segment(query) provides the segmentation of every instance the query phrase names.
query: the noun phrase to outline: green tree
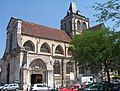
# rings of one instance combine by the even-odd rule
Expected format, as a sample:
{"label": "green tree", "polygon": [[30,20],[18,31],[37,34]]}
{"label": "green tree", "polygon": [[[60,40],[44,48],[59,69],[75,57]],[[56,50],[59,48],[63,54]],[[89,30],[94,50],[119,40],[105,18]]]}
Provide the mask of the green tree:
{"label": "green tree", "polygon": [[98,20],[95,21],[100,22],[106,22],[106,21],[111,19],[114,23],[115,21],[114,27],[120,27],[120,1],[118,0],[111,0],[107,1],[107,2],[102,4],[100,3],[94,3],[96,4],[92,7],[97,11],[99,12],[93,16],[97,16]]}
{"label": "green tree", "polygon": [[116,70],[120,67],[118,65],[120,62],[119,63],[120,59],[120,32],[110,31],[107,29],[100,29],[102,30],[92,31],[88,31],[84,32],[80,35],[77,35],[73,36],[71,43],[71,47],[70,47],[73,52],[73,59],[76,61],[74,62],[80,64],[78,65],[83,65],[92,71],[97,72],[97,73],[101,71],[103,68],[104,70],[107,74],[108,81],[110,81],[110,76],[109,71],[112,70]]}

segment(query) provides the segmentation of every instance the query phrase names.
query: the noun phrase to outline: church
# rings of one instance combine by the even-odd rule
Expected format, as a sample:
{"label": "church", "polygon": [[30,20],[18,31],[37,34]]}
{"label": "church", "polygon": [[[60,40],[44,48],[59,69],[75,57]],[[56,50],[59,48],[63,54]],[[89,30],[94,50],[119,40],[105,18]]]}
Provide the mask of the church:
{"label": "church", "polygon": [[89,25],[89,19],[82,15],[80,13],[76,6],[75,2],[71,2],[66,15],[61,21],[61,29],[56,29],[41,25],[26,21],[18,18],[12,17],[11,18],[6,29],[7,29],[6,46],[2,60],[1,71],[1,79],[0,77],[1,82],[10,83],[16,82],[19,83],[21,89],[25,90],[31,86],[32,84],[39,83],[47,83],[48,85],[49,86],[56,87],[60,86],[64,84],[65,85],[69,84],[71,80],[76,80],[74,79],[78,76],[86,74],[85,73],[84,69],[77,66],[77,71],[75,68],[74,62],[71,61],[72,53],[70,49],[69,48],[69,44],[71,40],[72,35],[76,34],[80,34],[88,29],[95,30],[99,29],[103,27],[103,25],[101,24],[91,27]]}

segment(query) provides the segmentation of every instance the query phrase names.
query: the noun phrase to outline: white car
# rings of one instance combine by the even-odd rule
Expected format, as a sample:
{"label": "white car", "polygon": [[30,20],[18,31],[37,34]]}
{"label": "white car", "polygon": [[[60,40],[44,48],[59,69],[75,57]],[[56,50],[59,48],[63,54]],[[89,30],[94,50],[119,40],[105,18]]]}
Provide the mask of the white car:
{"label": "white car", "polygon": [[0,83],[0,91],[3,89],[4,85],[5,84]]}
{"label": "white car", "polygon": [[50,91],[49,86],[48,88],[47,84],[43,83],[36,83],[38,84],[33,84],[31,88],[31,91]]}
{"label": "white car", "polygon": [[7,91],[10,90],[14,91],[18,91],[19,87],[19,85],[15,83],[11,83],[13,84],[5,84],[3,88],[3,91]]}

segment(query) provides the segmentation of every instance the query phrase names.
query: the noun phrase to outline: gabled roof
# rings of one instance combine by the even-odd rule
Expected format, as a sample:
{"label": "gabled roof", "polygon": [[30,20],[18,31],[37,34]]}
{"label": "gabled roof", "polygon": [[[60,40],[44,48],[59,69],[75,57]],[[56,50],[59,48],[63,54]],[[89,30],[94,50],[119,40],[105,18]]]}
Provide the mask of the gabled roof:
{"label": "gabled roof", "polygon": [[40,25],[25,21],[22,20],[22,27],[21,31],[22,29],[21,33],[26,35],[39,37],[42,38],[53,40],[65,42],[70,42],[71,39],[70,38],[64,31],[52,28]]}
{"label": "gabled roof", "polygon": [[94,31],[99,30],[102,28],[106,27],[105,26],[102,22],[101,24],[96,25],[87,29],[88,30]]}

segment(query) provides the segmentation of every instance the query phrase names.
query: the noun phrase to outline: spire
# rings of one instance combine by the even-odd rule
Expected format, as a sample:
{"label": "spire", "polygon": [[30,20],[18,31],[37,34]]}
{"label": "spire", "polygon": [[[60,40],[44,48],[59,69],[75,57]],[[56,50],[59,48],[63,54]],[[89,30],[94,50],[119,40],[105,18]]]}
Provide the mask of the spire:
{"label": "spire", "polygon": [[67,15],[74,14],[79,14],[80,16],[80,13],[74,1],[71,1],[69,8],[68,12],[67,10]]}

